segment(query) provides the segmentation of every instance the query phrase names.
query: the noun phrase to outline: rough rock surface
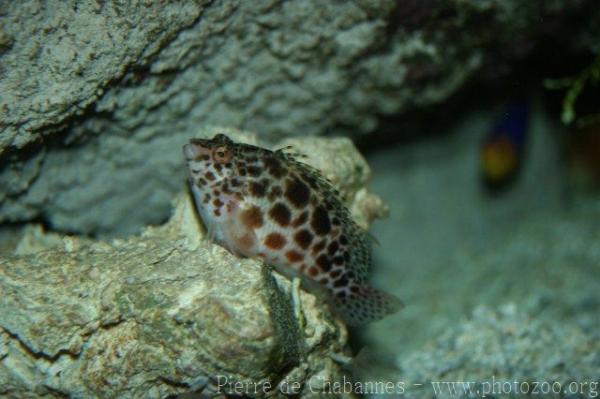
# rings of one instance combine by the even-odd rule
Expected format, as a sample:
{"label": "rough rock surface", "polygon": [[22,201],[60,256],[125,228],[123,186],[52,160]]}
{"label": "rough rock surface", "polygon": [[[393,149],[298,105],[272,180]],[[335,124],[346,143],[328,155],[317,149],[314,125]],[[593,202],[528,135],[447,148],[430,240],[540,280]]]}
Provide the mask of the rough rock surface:
{"label": "rough rock surface", "polygon": [[225,380],[242,384],[238,391],[249,391],[251,397],[264,397],[263,385],[270,382],[272,394],[302,384],[297,393],[307,397],[319,392],[324,382],[340,379],[341,368],[331,357],[342,357],[346,346],[346,331],[313,295],[299,291],[303,318],[296,319],[291,298],[291,284],[286,278],[273,275],[256,261],[236,258],[220,247],[208,243],[201,234],[189,196],[179,198],[176,212],[167,225],[148,229],[140,236],[104,242],[41,233],[34,228],[25,236],[14,255],[0,257],[0,395],[14,397],[68,396],[74,397],[164,397],[201,387],[226,392],[232,385],[222,386]]}
{"label": "rough rock surface", "polygon": [[91,2],[28,1],[4,3],[2,20],[2,95],[0,103],[2,108],[2,133],[0,137],[0,152],[10,147],[21,148],[31,141],[39,140],[40,136],[64,124],[101,98],[104,89],[135,65],[146,63],[162,47],[173,40],[176,34],[194,24],[201,13],[203,2],[188,2],[184,4],[134,3],[127,5],[115,3]]}
{"label": "rough rock surface", "polygon": [[[266,382],[272,386],[268,395],[287,393],[308,397],[318,396],[330,382],[340,380],[343,371],[338,361],[345,359],[347,332],[318,298],[301,290],[299,296],[302,313],[298,317],[292,298],[292,283],[253,260],[237,258],[218,246],[209,243],[204,237],[189,195],[183,195],[176,200],[175,212],[166,225],[146,228],[140,236],[103,241],[44,233],[40,227],[28,227],[12,254],[0,257],[0,395],[12,396],[137,397],[161,397],[201,389],[246,393],[253,397],[268,396],[263,392]],[[374,217],[384,215],[387,209],[378,198],[366,192],[363,185],[370,171],[364,160],[358,156],[348,139],[307,138],[285,144],[306,144],[311,150],[305,161],[316,167],[322,167],[346,198],[357,220],[366,227]],[[255,142],[255,135],[220,128],[237,140]],[[340,155],[328,163],[322,162],[323,152],[334,148]],[[226,380],[239,385],[223,385]]]}
{"label": "rough rock surface", "polygon": [[[178,147],[203,124],[225,125],[257,131],[263,137],[368,133],[376,128],[378,115],[388,115],[443,101],[463,86],[488,59],[489,48],[501,55],[491,62],[496,69],[531,49],[534,38],[545,25],[537,22],[546,19],[560,27],[561,18],[582,10],[594,1],[468,0],[322,2],[317,0],[289,2],[275,0],[260,2],[216,1],[141,3],[33,1],[7,2],[0,16],[0,221],[22,222],[38,218],[57,230],[102,234],[126,234],[147,223],[156,223],[167,218],[170,198],[180,189]],[[119,223],[125,210],[131,215],[126,224]],[[117,187],[137,187],[128,191]]]}

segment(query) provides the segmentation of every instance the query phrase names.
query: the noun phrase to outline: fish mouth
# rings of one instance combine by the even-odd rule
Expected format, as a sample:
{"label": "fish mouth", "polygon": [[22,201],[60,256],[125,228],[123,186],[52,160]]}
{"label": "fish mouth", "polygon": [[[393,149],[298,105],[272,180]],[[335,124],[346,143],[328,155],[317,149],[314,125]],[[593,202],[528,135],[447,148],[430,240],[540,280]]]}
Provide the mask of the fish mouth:
{"label": "fish mouth", "polygon": [[191,161],[195,160],[200,156],[206,154],[210,154],[209,140],[203,139],[190,139],[188,144],[183,145],[183,154],[186,160],[187,161]]}

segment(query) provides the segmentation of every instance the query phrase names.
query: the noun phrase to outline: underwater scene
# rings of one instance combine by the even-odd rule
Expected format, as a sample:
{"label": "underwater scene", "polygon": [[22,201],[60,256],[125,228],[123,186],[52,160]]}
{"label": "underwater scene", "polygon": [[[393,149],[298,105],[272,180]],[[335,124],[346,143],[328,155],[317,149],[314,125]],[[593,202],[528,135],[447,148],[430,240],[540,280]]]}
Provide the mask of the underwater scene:
{"label": "underwater scene", "polygon": [[578,398],[600,397],[600,2],[596,0],[241,0],[185,1],[0,0],[0,398]]}

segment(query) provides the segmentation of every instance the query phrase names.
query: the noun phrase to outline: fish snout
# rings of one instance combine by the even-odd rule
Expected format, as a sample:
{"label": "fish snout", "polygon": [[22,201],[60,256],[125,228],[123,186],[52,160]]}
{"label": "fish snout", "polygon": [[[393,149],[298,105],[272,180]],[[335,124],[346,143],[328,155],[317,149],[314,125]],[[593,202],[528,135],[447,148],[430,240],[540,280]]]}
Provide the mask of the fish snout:
{"label": "fish snout", "polygon": [[201,156],[206,155],[210,155],[210,149],[203,145],[200,141],[196,139],[192,139],[189,143],[183,146],[183,154],[186,160],[187,161],[191,161],[198,160]]}

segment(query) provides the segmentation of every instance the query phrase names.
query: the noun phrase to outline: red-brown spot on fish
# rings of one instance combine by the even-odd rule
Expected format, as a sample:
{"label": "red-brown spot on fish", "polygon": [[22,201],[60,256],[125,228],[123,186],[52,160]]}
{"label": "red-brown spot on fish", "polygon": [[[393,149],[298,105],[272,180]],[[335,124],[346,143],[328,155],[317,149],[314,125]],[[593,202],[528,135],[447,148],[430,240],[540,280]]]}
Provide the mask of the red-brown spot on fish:
{"label": "red-brown spot on fish", "polygon": [[301,261],[303,258],[304,260],[304,255],[294,250],[289,250],[291,251],[286,252],[286,257],[289,261],[293,263]]}
{"label": "red-brown spot on fish", "polygon": [[266,236],[264,243],[269,248],[277,250],[282,248],[286,245],[286,240],[284,236],[278,233],[271,233]]}
{"label": "red-brown spot on fish", "polygon": [[243,224],[249,228],[254,229],[261,228],[264,222],[263,219],[263,215],[261,209],[257,206],[253,206],[241,212],[241,219]]}

